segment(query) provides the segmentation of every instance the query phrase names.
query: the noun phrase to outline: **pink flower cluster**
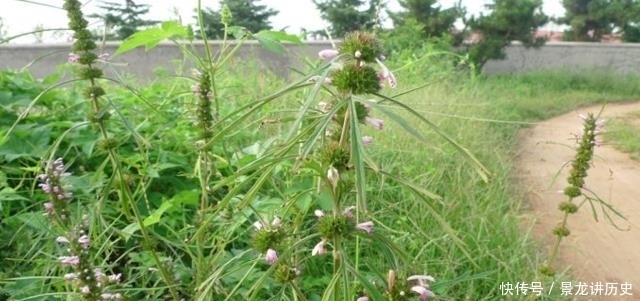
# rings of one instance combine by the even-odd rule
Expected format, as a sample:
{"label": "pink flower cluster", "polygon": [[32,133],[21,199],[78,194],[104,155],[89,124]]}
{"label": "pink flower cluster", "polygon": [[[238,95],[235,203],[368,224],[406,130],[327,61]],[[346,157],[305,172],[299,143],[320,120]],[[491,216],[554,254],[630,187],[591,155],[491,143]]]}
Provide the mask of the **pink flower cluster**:
{"label": "pink flower cluster", "polygon": [[[270,225],[266,225],[262,222],[260,221],[256,221],[253,225],[256,230],[259,231],[263,229],[268,227],[277,228],[281,226],[281,220],[279,217],[275,217]],[[265,253],[265,254],[264,258],[267,264],[272,265],[277,262],[278,258],[277,252],[274,248],[269,248]]]}
{"label": "pink flower cluster", "polygon": [[[322,237],[321,241],[316,244],[312,250],[312,256],[323,255],[327,253],[326,247],[328,240]],[[363,231],[368,234],[372,234],[373,232],[374,223],[371,221],[367,221],[356,224],[355,229]],[[355,206],[350,206],[343,211],[343,215],[351,219],[355,218],[354,213],[353,215],[353,210],[355,210]],[[314,211],[314,215],[318,218],[325,218],[325,213],[320,209]]]}

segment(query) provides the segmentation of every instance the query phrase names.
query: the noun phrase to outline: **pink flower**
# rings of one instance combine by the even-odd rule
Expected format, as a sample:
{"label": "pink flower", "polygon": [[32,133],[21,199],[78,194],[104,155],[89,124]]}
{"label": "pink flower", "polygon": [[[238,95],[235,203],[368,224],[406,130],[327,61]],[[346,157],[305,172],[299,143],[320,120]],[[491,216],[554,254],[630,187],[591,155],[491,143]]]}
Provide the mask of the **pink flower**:
{"label": "pink flower", "polygon": [[372,221],[366,221],[368,222],[363,222],[356,225],[356,228],[360,230],[364,231],[368,234],[370,234],[373,232],[373,228],[374,224]]}
{"label": "pink flower", "polygon": [[407,281],[417,281],[419,285],[411,286],[411,290],[419,295],[419,301],[425,301],[429,297],[436,296],[431,290],[430,292],[428,282],[436,281],[433,277],[428,275],[413,275],[409,277],[408,276]]}
{"label": "pink flower", "polygon": [[68,58],[68,63],[74,64],[75,62],[76,64],[79,58],[79,55],[78,55],[74,53],[69,53]]}
{"label": "pink flower", "polygon": [[274,249],[271,249],[271,248],[267,250],[265,257],[266,262],[270,265],[272,265],[278,260],[277,253]]}
{"label": "pink flower", "polygon": [[83,235],[79,238],[78,239],[78,243],[85,249],[87,249],[89,246],[90,240],[88,236],[87,235]]}
{"label": "pink flower", "polygon": [[77,256],[62,256],[58,258],[58,259],[63,266],[77,266],[79,263],[79,257]]}
{"label": "pink flower", "polygon": [[66,237],[62,236],[60,236],[56,238],[56,242],[61,243],[69,243],[69,241]]}
{"label": "pink flower", "polygon": [[365,116],[365,122],[369,125],[373,127],[378,130],[382,130],[384,126],[384,122],[383,120],[367,116],[366,118]]}
{"label": "pink flower", "polygon": [[343,215],[350,218],[354,218],[353,211],[357,208],[354,206],[349,206],[343,210]]}
{"label": "pink flower", "polygon": [[376,59],[376,61],[381,68],[382,70],[378,75],[379,78],[381,82],[386,80],[391,88],[395,88],[397,86],[397,82],[395,77],[393,74],[380,60]]}
{"label": "pink flower", "polygon": [[325,246],[326,242],[325,238],[324,240],[323,238],[319,243],[315,245],[312,251],[312,256],[321,255],[325,254],[326,252]]}
{"label": "pink flower", "polygon": [[337,50],[333,49],[323,49],[325,50],[321,50],[318,54],[320,58],[325,60],[332,59],[338,55],[339,53]]}
{"label": "pink flower", "polygon": [[429,298],[427,297],[431,297],[435,296],[429,289],[423,286],[418,286],[420,285],[411,287],[411,290],[416,293],[419,294],[419,300],[421,301],[425,301]]}
{"label": "pink flower", "polygon": [[373,142],[373,138],[370,136],[362,136],[361,139],[364,146],[368,146],[369,145]]}
{"label": "pink flower", "polygon": [[408,276],[407,281],[412,281],[417,280],[420,285],[427,286],[427,281],[431,282],[435,281],[435,278],[429,275],[413,275],[409,277]]}
{"label": "pink flower", "polygon": [[52,203],[51,202],[48,202],[44,203],[45,212],[50,215],[54,213],[54,207]]}
{"label": "pink flower", "polygon": [[366,296],[362,296],[360,297],[355,301],[369,301],[369,298]]}

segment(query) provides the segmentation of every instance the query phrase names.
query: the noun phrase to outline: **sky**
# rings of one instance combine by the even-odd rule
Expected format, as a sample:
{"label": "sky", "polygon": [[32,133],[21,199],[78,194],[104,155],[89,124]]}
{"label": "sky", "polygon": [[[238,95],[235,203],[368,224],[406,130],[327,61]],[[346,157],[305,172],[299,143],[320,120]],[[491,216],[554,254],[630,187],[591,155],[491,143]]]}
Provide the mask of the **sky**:
{"label": "sky", "polygon": [[[67,24],[66,13],[61,8],[63,0],[0,0],[0,15],[4,24],[3,31],[7,31],[9,36],[32,31],[39,26],[46,28],[65,28]],[[325,28],[328,24],[322,20],[312,0],[262,0],[258,3],[266,5],[279,11],[279,14],[269,19],[274,29],[287,28],[288,32],[298,34],[302,28],[314,30]],[[160,20],[176,20],[178,14],[184,23],[194,23],[193,11],[197,4],[197,0],[135,0],[135,4],[151,4],[150,13],[144,18]],[[547,15],[558,16],[564,13],[560,0],[544,0],[543,10]],[[475,14],[483,10],[484,4],[494,2],[490,0],[462,0],[463,5],[467,7],[468,12]],[[101,1],[97,0],[81,0],[84,5],[83,13],[88,14],[100,12],[97,6]],[[55,34],[48,32],[43,35],[43,39],[47,42],[65,42],[68,35],[60,32]],[[218,7],[220,0],[201,0],[203,7]],[[33,43],[37,40],[32,36],[26,36],[14,41],[14,43]],[[391,10],[400,10],[397,0],[387,0],[387,7]],[[451,7],[457,0],[440,0],[442,7]],[[94,22],[93,27],[97,28],[100,24]],[[125,0],[108,0],[116,2]]]}

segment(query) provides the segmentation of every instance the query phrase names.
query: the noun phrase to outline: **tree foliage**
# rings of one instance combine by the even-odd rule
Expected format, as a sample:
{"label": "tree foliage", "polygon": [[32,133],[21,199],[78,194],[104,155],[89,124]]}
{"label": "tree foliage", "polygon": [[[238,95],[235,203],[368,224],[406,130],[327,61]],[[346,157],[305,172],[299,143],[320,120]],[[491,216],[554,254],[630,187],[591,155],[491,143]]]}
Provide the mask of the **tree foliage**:
{"label": "tree foliage", "polygon": [[[220,9],[216,10],[209,8],[202,9],[202,15],[204,26],[204,31],[207,38],[212,39],[221,39],[224,34],[224,25],[222,22],[221,10],[226,4],[232,16],[231,25],[243,27],[253,33],[263,30],[267,30],[272,28],[269,19],[273,16],[277,15],[278,11],[261,4],[257,4],[257,0],[221,0]],[[199,27],[196,31],[196,37],[200,38],[203,36]]]}
{"label": "tree foliage", "polygon": [[570,26],[570,29],[566,30],[564,36],[566,40],[577,41],[601,41],[604,35],[610,34],[616,32],[621,33],[624,41],[640,41],[640,1],[636,0],[563,0],[562,2],[565,9],[565,16],[557,19],[556,22]]}
{"label": "tree foliage", "polygon": [[378,13],[383,7],[381,0],[312,0],[320,12],[323,19],[331,24],[329,30],[332,36],[338,38],[344,37],[346,33],[358,30],[366,31],[371,29],[377,24],[378,18]]}
{"label": "tree foliage", "polygon": [[152,20],[145,20],[140,17],[149,12],[150,5],[144,4],[137,4],[130,0],[126,0],[124,4],[116,2],[101,1],[102,4],[97,6],[106,12],[99,14],[93,14],[88,16],[91,18],[99,18],[105,22],[105,27],[108,29],[105,35],[105,39],[110,40],[123,40],[137,32],[139,28],[157,24],[160,21]]}
{"label": "tree foliage", "polygon": [[418,24],[422,25],[422,35],[427,38],[438,37],[453,34],[454,23],[465,15],[465,11],[460,4],[447,9],[442,9],[438,4],[438,0],[400,0],[399,4],[405,10],[400,12],[388,12],[394,24],[394,28],[397,28],[412,24],[416,21]]}
{"label": "tree foliage", "polygon": [[502,59],[505,57],[504,48],[509,45],[512,41],[520,41],[527,47],[538,47],[544,44],[544,39],[535,37],[536,29],[548,22],[548,18],[541,10],[542,4],[542,0],[495,0],[493,4],[487,5],[491,12],[487,15],[482,14],[477,17],[472,17],[466,21],[472,32],[478,36],[477,40],[467,45],[468,56],[470,61],[480,70],[483,65],[490,59]]}

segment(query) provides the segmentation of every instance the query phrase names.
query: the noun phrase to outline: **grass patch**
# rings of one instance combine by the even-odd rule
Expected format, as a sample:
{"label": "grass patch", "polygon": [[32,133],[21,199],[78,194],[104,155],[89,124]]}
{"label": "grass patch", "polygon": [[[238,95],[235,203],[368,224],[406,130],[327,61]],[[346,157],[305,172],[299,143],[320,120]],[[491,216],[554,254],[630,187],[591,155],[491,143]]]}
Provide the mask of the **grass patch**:
{"label": "grass patch", "polygon": [[605,143],[612,145],[615,148],[623,152],[628,153],[631,158],[635,160],[640,160],[640,111],[627,113],[626,115],[611,121],[607,124],[604,136],[605,138]]}
{"label": "grass patch", "polygon": [[[590,104],[638,99],[640,91],[635,77],[618,77],[596,72],[587,73],[545,72],[518,75],[471,78],[451,70],[425,75],[424,70],[413,68],[397,74],[400,85],[396,90],[385,90],[389,96],[424,85],[426,81],[432,84],[397,98],[472,152],[491,172],[490,182],[484,182],[473,170],[470,163],[453,147],[417,118],[392,106],[382,104],[381,108],[398,114],[411,129],[424,135],[428,143],[420,144],[401,124],[395,123],[374,107],[373,116],[385,119],[385,128],[381,131],[363,127],[364,134],[373,136],[375,142],[366,148],[382,170],[412,181],[417,187],[442,196],[442,200],[420,199],[383,175],[369,174],[370,215],[376,218],[376,231],[398,244],[413,262],[411,273],[434,275],[438,280],[432,287],[441,300],[505,300],[500,291],[500,284],[545,281],[536,271],[547,255],[519,225],[524,196],[513,184],[513,154],[518,130],[532,123]],[[195,159],[184,156],[192,146],[193,134],[189,132],[193,117],[193,101],[189,99],[189,83],[165,78],[139,89],[145,103],[125,90],[109,87],[111,99],[146,138],[154,142],[153,150],[158,158],[168,157],[177,165]],[[271,135],[277,135],[288,130],[287,116],[297,111],[306,94],[297,92],[264,107],[256,118],[249,120],[228,136],[228,147],[235,151]],[[222,112],[228,113],[241,104],[248,104],[285,84],[257,71],[231,74],[221,83]],[[175,168],[160,176],[149,189],[161,195],[167,193],[167,186],[178,191],[192,184],[183,176],[193,171]],[[0,270],[0,276],[37,275],[48,268],[48,262],[21,266],[18,259],[12,270]],[[16,224],[2,224],[6,229],[1,241],[35,236],[35,230],[24,228],[16,220]],[[34,250],[23,250],[27,245],[2,243],[2,254],[9,258],[37,257]],[[60,109],[68,120],[82,119],[72,108],[80,107],[77,95],[68,91],[72,104]],[[610,139],[628,142],[631,133],[616,129],[617,124],[612,123],[608,135],[621,134]],[[373,270],[389,270],[389,261],[368,259],[366,263]],[[440,216],[463,243],[462,248],[433,216]],[[6,216],[22,214],[37,206],[26,204],[23,209],[5,208]],[[81,140],[68,145],[69,149],[90,149],[91,145]],[[327,265],[315,259],[308,271],[324,271]],[[380,251],[373,244],[364,246],[364,255],[376,254]],[[536,300],[566,300],[559,295],[543,296]],[[309,287],[324,289],[320,275],[315,283],[308,283]],[[640,149],[640,139],[636,129],[635,134],[636,152]],[[94,164],[86,158],[78,157],[79,164]],[[132,150],[127,153],[134,160],[138,154]],[[174,221],[182,217],[176,212]]]}

